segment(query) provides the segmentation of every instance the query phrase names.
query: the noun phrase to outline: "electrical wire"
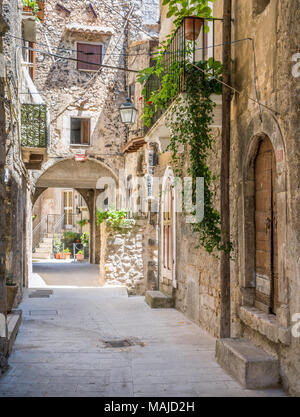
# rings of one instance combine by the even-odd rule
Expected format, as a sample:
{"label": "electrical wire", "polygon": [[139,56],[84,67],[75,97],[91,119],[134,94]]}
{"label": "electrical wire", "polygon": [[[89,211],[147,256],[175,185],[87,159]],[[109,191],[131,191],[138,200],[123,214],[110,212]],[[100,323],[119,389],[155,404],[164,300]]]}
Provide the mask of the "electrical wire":
{"label": "electrical wire", "polygon": [[257,100],[240,91],[224,82],[214,76],[209,72],[204,70],[196,65],[192,63],[189,64],[191,65],[202,72],[206,75],[209,75],[210,78],[214,79],[218,82],[230,89],[239,95],[245,96],[245,97],[254,102],[260,106],[264,107],[276,115],[280,115],[281,114],[277,111],[263,104]]}
{"label": "electrical wire", "polygon": [[[57,47],[58,50],[62,52],[79,52],[81,53],[89,56],[94,55],[102,55],[103,54],[84,52],[85,51],[76,50],[68,48],[61,48]],[[20,40],[24,41],[22,42],[34,43],[37,45],[48,47],[50,45],[40,42],[32,42],[23,38],[24,37],[20,37],[6,33],[5,36],[6,36]],[[115,53],[114,53],[110,55],[119,56],[124,56],[128,57],[135,56],[147,56],[151,55],[146,53],[136,54],[135,54]],[[2,33],[0,33],[0,36],[5,35]]]}
{"label": "electrical wire", "polygon": [[[236,40],[229,42],[221,43],[213,45],[209,45],[204,47],[195,48],[194,50],[197,51],[210,49],[241,42],[248,40],[254,41],[252,40],[254,39],[247,37],[249,38],[244,38]],[[149,52],[151,53],[132,54],[118,53],[114,53],[110,55],[117,56],[133,57],[138,56],[149,56],[158,54],[160,52]],[[90,56],[95,55],[102,55],[103,54],[85,52],[68,48],[57,48],[58,50],[62,52],[66,51],[67,52],[79,52],[86,55]],[[4,35],[10,37],[21,40],[25,42],[32,42],[25,39],[24,38],[15,36],[7,33],[5,34],[0,32],[0,36]],[[37,45],[45,46],[48,47],[48,45],[44,43],[38,42],[33,42]],[[171,52],[165,51],[165,54],[174,54],[174,52]],[[183,49],[179,51],[183,53],[186,52],[190,52]]]}
{"label": "electrical wire", "polygon": [[91,65],[94,65],[101,68],[115,69],[124,71],[129,72],[138,73],[139,71],[131,69],[124,68],[122,67],[112,66],[104,64],[93,63],[89,61],[86,61],[71,57],[67,57],[52,53],[43,51],[30,47],[24,47],[24,49],[26,49],[46,55],[51,56],[62,59],[67,60],[84,63]]}

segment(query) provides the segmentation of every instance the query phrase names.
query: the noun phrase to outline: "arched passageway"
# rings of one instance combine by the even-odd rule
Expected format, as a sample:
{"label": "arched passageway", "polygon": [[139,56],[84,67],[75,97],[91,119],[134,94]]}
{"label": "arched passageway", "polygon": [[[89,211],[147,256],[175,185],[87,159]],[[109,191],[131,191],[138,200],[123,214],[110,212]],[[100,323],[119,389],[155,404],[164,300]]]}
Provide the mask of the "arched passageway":
{"label": "arched passageway", "polygon": [[32,229],[32,243],[33,259],[64,259],[69,257],[80,260],[89,260],[89,255],[90,217],[89,208],[79,191],[71,188],[47,188],[38,198],[33,206],[32,217],[33,222]]}
{"label": "arched passageway", "polygon": [[[64,219],[61,225],[67,226],[71,229],[77,226],[77,222],[82,219],[78,217],[77,209],[79,205],[75,206],[74,201],[75,196],[80,200],[84,201],[88,215],[89,224],[88,228],[89,236],[89,259],[92,264],[98,264],[100,256],[100,233],[96,223],[96,202],[98,197],[105,189],[97,189],[97,182],[101,179],[105,178],[112,179],[117,183],[117,177],[113,171],[102,162],[90,159],[80,162],[73,159],[66,159],[53,163],[46,164],[44,169],[36,175],[35,181],[36,185],[36,189],[32,199],[34,210],[45,194],[52,192],[48,190],[56,190],[52,197],[52,203],[53,207],[45,210],[50,210],[49,214],[57,215],[55,207],[55,200],[60,201],[60,212]],[[41,208],[39,216],[40,222],[45,214]],[[54,218],[52,226],[59,222],[59,218]],[[55,199],[55,193],[61,197]],[[34,226],[36,227],[38,223],[36,220]],[[33,209],[33,215],[38,215],[36,214]],[[32,245],[37,245],[34,241]]]}

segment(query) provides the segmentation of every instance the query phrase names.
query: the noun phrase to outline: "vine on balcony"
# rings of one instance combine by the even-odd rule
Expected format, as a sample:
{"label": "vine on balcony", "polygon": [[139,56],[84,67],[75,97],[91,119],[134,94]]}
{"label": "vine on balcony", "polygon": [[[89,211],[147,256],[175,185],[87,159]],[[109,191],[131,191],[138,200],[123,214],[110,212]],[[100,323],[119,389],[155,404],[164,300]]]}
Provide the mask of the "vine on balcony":
{"label": "vine on balcony", "polygon": [[[229,252],[233,249],[230,241],[222,245],[221,237],[220,214],[213,206],[213,198],[212,183],[217,179],[207,165],[207,160],[213,148],[214,139],[210,127],[212,123],[215,104],[210,98],[211,94],[222,94],[222,85],[218,81],[222,76],[222,64],[212,58],[192,64],[189,59],[189,53],[187,49],[184,61],[172,63],[168,72],[164,74],[164,54],[170,44],[174,31],[165,42],[161,44],[154,59],[155,63],[153,67],[142,70],[139,75],[138,80],[143,85],[153,74],[162,80],[159,89],[151,92],[151,97],[146,98],[146,87],[144,87],[143,94],[145,102],[143,117],[144,123],[149,128],[155,112],[159,110],[165,110],[171,102],[173,102],[166,120],[171,132],[170,144],[167,150],[171,151],[174,165],[174,170],[177,176],[183,176],[184,157],[180,156],[179,148],[184,145],[185,151],[189,156],[189,161],[187,172],[193,179],[204,177],[204,219],[199,223],[192,224],[192,231],[198,234],[200,244],[210,253],[216,250]],[[183,17],[196,12],[198,17],[206,17],[211,15],[211,10],[207,8],[207,1],[201,0],[191,1],[196,9],[191,12],[186,1],[164,0],[164,4],[169,4],[169,10],[168,17],[176,16],[175,24],[180,25]],[[179,95],[178,86],[178,79],[184,76],[184,94]],[[195,183],[193,189],[193,200],[196,201]],[[194,47],[189,41],[185,47],[188,49]],[[186,6],[178,10],[178,4]],[[197,12],[202,8],[203,14]]]}

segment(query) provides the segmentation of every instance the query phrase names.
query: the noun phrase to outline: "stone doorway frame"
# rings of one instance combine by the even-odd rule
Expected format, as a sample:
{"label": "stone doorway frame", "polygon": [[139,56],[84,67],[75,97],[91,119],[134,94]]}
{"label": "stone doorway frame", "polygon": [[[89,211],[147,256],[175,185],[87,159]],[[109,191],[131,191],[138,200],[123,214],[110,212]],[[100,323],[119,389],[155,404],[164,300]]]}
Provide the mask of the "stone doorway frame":
{"label": "stone doorway frame", "polygon": [[[163,231],[164,215],[164,192],[166,185],[169,179],[172,183],[175,178],[174,173],[171,167],[167,165],[163,178],[162,183],[161,206],[160,220],[161,224],[160,237],[161,241],[160,266],[160,271],[163,271],[164,251],[164,235]],[[177,205],[176,196],[176,189],[174,186],[173,193],[173,199],[174,197],[173,206],[172,220],[173,250],[173,263],[172,284],[173,288],[177,288],[176,271],[176,249],[177,251],[176,244],[176,209]]]}
{"label": "stone doorway frame", "polygon": [[[242,176],[241,180],[242,197],[240,207],[242,211],[239,221],[239,229],[241,233],[239,241],[239,274],[240,300],[239,317],[243,323],[262,334],[273,342],[281,342],[289,345],[289,333],[288,329],[290,325],[288,280],[286,275],[285,252],[287,245],[287,173],[285,145],[278,121],[270,112],[262,111],[262,121],[258,113],[252,120],[247,130],[247,136],[242,139],[245,140],[245,156],[242,162]],[[277,216],[278,256],[279,298],[280,306],[276,316],[264,313],[254,307],[255,301],[255,214],[255,161],[260,141],[264,137],[268,137],[273,146],[276,162],[276,183],[275,190],[277,202]],[[261,326],[261,320],[264,320],[265,326]]]}

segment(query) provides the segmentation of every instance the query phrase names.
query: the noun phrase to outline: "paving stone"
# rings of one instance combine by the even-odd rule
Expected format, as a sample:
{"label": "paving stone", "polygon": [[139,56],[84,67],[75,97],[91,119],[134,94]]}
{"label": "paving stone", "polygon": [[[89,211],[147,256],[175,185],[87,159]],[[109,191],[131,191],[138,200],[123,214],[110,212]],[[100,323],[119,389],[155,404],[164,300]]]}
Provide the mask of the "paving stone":
{"label": "paving stone", "polygon": [[[176,310],[170,309],[149,309],[142,297],[129,298],[121,293],[112,291],[104,294],[102,288],[84,289],[56,289],[50,299],[29,299],[27,291],[21,306],[23,312],[46,309],[59,311],[53,321],[23,319],[9,363],[11,368],[0,380],[0,397],[32,396],[49,397],[95,397],[170,396],[175,397],[204,396],[277,396],[286,395],[280,390],[246,390],[221,368],[214,358],[215,339],[206,333]],[[102,341],[109,338],[113,340],[119,339],[138,338],[145,346],[138,345],[117,349],[106,349]]]}

